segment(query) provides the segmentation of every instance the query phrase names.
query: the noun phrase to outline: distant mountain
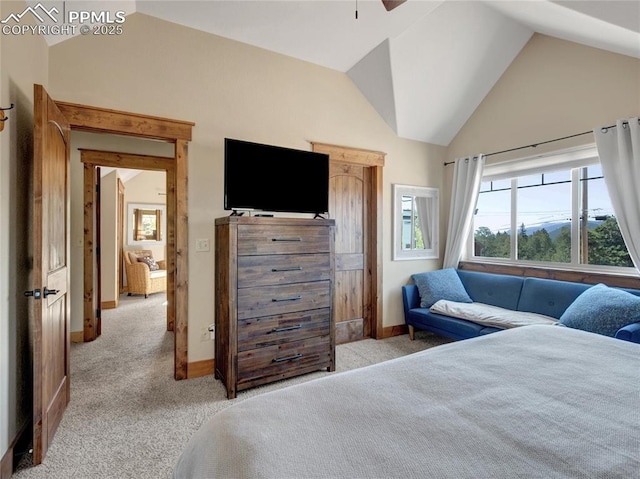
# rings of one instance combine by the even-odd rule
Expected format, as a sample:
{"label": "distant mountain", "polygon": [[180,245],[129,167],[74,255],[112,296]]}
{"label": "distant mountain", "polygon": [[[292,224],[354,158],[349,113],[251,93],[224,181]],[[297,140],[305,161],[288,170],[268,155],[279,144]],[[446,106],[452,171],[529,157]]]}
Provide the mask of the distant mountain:
{"label": "distant mountain", "polygon": [[[571,221],[564,221],[562,222],[550,222],[539,225],[529,227],[525,227],[526,234],[530,236],[537,231],[545,228],[551,239],[555,241],[560,234],[563,228],[571,228]],[[602,224],[604,222],[600,220],[588,220],[588,230],[592,229]],[[521,231],[518,227],[518,233]]]}

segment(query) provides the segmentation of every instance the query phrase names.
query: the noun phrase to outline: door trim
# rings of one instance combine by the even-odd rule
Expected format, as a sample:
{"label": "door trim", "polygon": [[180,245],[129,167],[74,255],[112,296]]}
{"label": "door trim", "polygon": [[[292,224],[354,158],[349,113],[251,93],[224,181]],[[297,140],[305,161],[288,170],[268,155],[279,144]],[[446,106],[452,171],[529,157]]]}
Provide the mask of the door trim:
{"label": "door trim", "polygon": [[[172,321],[174,328],[174,379],[179,380],[187,378],[188,356],[188,213],[187,177],[188,143],[192,137],[193,122],[182,121],[59,101],[54,101],[69,122],[71,130],[131,136],[140,138],[157,139],[176,144],[174,159],[167,159],[173,164],[171,179],[167,181],[167,218],[174,217],[175,221],[167,221],[167,266],[168,270],[167,293],[168,304],[167,311],[167,322]],[[170,202],[169,191],[173,198]]]}
{"label": "door trim", "polygon": [[[117,216],[120,227],[117,232],[117,252],[118,260],[117,267],[118,295],[125,292],[124,283],[124,268],[123,259],[125,228],[124,229],[125,219],[124,207],[125,189],[124,184],[120,178],[117,179],[118,194],[118,198],[116,203],[117,207]],[[119,297],[116,297],[115,306],[117,309],[119,302]]]}
{"label": "door trim", "polygon": [[367,219],[365,246],[366,253],[364,257],[365,265],[365,271],[368,277],[365,282],[368,286],[367,295],[370,299],[370,304],[365,305],[365,317],[369,317],[364,326],[364,335],[377,339],[383,338],[382,310],[383,312],[382,285],[382,206],[383,170],[386,154],[382,152],[315,142],[311,142],[313,151],[328,154],[331,162],[348,163],[365,166],[365,187],[368,191],[366,193],[365,212]]}

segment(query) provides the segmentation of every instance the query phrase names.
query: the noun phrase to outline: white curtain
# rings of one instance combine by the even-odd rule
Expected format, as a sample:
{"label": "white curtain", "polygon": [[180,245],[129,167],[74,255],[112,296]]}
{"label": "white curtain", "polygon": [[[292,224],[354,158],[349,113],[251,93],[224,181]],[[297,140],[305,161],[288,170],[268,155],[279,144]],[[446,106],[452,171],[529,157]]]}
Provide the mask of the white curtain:
{"label": "white curtain", "polygon": [[432,208],[431,204],[433,200],[428,197],[416,196],[415,199],[418,221],[419,227],[421,231],[425,250],[426,249],[432,249],[432,217],[431,219]]}
{"label": "white curtain", "polygon": [[614,128],[603,127],[593,130],[604,178],[621,233],[636,269],[640,271],[640,119],[636,117],[626,120],[618,120]]}
{"label": "white curtain", "polygon": [[451,267],[456,268],[462,256],[463,248],[468,237],[473,220],[473,215],[477,202],[485,159],[483,155],[456,159],[452,185],[452,193],[447,238],[444,257],[443,268]]}

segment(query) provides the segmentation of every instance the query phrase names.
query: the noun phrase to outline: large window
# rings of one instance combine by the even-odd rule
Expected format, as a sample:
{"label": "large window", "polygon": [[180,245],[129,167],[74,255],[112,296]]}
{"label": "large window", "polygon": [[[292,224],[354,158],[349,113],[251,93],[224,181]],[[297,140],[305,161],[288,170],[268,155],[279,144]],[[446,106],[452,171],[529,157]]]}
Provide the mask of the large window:
{"label": "large window", "polygon": [[472,247],[469,255],[478,259],[494,258],[499,261],[526,262],[533,264],[553,264],[557,267],[570,267],[602,269],[612,267],[633,267],[619,230],[599,163],[594,149],[582,149],[578,153],[549,155],[543,158],[529,159],[485,169],[474,218]]}

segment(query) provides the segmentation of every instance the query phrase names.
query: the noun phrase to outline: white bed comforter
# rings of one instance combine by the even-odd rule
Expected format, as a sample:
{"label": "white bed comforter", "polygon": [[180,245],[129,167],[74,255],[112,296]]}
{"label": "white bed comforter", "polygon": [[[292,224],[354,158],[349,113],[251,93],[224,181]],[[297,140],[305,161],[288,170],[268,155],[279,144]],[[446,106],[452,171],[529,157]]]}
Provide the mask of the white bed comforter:
{"label": "white bed comforter", "polygon": [[526,326],[441,346],[380,364],[322,378],[248,399],[219,412],[194,435],[175,466],[174,478],[350,478],[470,478],[474,479],[577,478],[627,479],[640,477],[640,345],[571,329],[548,326]]}

